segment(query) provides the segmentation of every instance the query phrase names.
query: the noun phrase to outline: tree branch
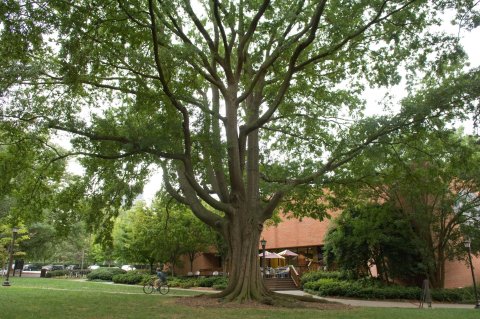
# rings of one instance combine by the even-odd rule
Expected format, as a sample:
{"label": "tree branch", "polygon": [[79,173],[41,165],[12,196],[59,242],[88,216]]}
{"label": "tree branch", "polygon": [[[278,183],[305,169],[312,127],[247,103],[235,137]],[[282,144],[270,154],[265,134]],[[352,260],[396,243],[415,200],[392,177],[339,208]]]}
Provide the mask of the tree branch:
{"label": "tree branch", "polygon": [[221,64],[225,72],[228,83],[233,83],[234,80],[231,65],[231,52],[228,41],[223,24],[220,17],[219,8],[219,4],[218,0],[213,0],[213,6],[214,20],[216,24],[220,33],[225,51],[224,64]]}
{"label": "tree branch", "polygon": [[[237,51],[238,52],[236,72],[235,78],[238,80],[240,77],[243,66],[243,64],[248,48],[249,42],[255,31],[258,25],[259,21],[264,14],[270,4],[270,0],[263,0],[263,2],[255,15],[247,29],[246,33],[241,36]],[[217,2],[217,0],[214,1]]]}
{"label": "tree branch", "polygon": [[83,131],[73,128],[63,127],[52,123],[47,124],[48,129],[49,128],[71,133],[89,138],[92,141],[107,141],[114,142],[125,145],[133,145],[135,148],[135,153],[146,153],[157,156],[162,158],[179,160],[183,161],[185,157],[181,154],[168,153],[148,148],[140,148],[138,142],[122,136],[109,135],[97,134]]}
{"label": "tree branch", "polygon": [[318,2],[315,12],[310,21],[311,27],[308,37],[303,41],[297,45],[289,61],[289,64],[287,72],[275,98],[272,104],[266,112],[254,123],[250,124],[244,128],[242,134],[248,135],[252,131],[260,127],[267,122],[277,109],[284,97],[290,85],[291,79],[295,70],[295,65],[301,53],[314,41],[317,29],[318,29],[320,19],[325,9],[326,0]]}
{"label": "tree branch", "polygon": [[380,7],[375,16],[371,21],[354,32],[332,47],[328,50],[315,56],[314,56],[300,64],[295,67],[295,72],[302,70],[310,64],[315,63],[324,58],[336,52],[353,39],[364,33],[368,29],[373,25],[383,21],[387,19],[393,15],[403,10],[417,0],[412,0],[407,3],[399,8],[396,9],[382,17],[381,16],[385,9],[387,4],[388,0],[385,0]]}
{"label": "tree branch", "polygon": [[189,119],[189,115],[187,109],[182,105],[179,102],[171,91],[169,87],[165,78],[160,58],[158,44],[157,39],[158,39],[156,22],[154,10],[153,0],[149,0],[149,10],[151,22],[152,44],[153,44],[154,58],[157,70],[164,92],[169,99],[172,103],[175,108],[182,114],[183,120],[182,124],[184,139],[185,157],[190,159],[191,155],[191,141]]}

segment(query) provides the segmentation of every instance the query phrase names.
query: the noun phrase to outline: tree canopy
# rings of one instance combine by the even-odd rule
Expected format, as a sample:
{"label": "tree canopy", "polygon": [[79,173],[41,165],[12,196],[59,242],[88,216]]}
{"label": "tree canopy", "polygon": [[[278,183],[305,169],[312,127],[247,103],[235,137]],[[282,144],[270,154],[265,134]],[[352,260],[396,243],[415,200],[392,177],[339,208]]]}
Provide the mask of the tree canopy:
{"label": "tree canopy", "polygon": [[[375,203],[365,203],[361,205],[351,205],[346,207],[339,217],[335,219],[333,225],[325,236],[325,260],[328,267],[341,269],[356,278],[362,278],[373,275],[385,282],[394,282],[399,280],[404,283],[419,284],[415,280],[422,279],[426,271],[426,267],[422,262],[421,254],[416,244],[410,222],[405,219],[401,211],[390,203],[379,204]],[[375,267],[375,273],[372,273],[372,267]]]}
{"label": "tree canopy", "polygon": [[[447,9],[457,10],[456,20],[470,28],[478,15],[473,0],[441,1],[342,0],[219,1],[152,0],[82,1],[49,0],[45,1],[3,1],[1,12],[1,64],[4,74],[0,82],[6,121],[23,124],[33,135],[48,132],[67,132],[73,147],[66,155],[77,156],[86,170],[84,183],[92,222],[107,223],[118,213],[118,207],[132,202],[152,168],[162,168],[165,187],[174,198],[190,207],[195,216],[221,233],[227,243],[231,261],[229,286],[223,294],[230,300],[260,299],[269,294],[260,278],[257,257],[259,234],[265,221],[281,203],[305,203],[313,187],[318,190],[333,172],[390,133],[429,118],[442,118],[444,112],[459,104],[469,104],[478,97],[479,88],[457,86],[451,81],[449,95],[437,100],[428,95],[419,98],[397,115],[362,119],[364,105],[360,94],[365,85],[386,86],[398,83],[404,69],[411,84],[419,81],[422,70],[430,86],[436,86],[464,66],[465,55],[456,38],[427,29],[442,22],[438,15]],[[475,72],[462,78],[477,84]],[[307,205],[299,213],[314,214]]]}

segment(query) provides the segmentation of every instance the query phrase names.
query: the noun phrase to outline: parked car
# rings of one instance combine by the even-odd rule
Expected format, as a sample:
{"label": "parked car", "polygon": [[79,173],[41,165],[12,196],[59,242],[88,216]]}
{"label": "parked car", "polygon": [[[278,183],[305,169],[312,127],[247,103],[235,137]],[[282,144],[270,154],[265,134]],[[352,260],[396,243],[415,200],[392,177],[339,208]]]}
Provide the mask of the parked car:
{"label": "parked car", "polygon": [[87,267],[89,268],[87,269],[94,270],[98,269],[101,267],[98,265],[91,265]]}
{"label": "parked car", "polygon": [[64,269],[69,270],[75,270],[80,269],[80,266],[78,265],[69,265]]}
{"label": "parked car", "polygon": [[23,267],[23,271],[40,271],[42,268],[42,266],[38,264],[25,264]]}
{"label": "parked car", "polygon": [[134,266],[130,265],[124,265],[120,267],[122,268],[120,269],[127,271],[137,270],[136,269]]}
{"label": "parked car", "polygon": [[52,271],[59,270],[63,270],[65,269],[64,265],[47,265],[42,267],[42,270]]}

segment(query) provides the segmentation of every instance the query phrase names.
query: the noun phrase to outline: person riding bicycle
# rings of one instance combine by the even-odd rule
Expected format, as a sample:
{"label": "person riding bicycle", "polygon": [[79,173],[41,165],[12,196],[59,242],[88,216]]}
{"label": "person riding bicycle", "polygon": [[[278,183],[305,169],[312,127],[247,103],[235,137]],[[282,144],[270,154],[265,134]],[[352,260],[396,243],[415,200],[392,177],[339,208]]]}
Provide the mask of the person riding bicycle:
{"label": "person riding bicycle", "polygon": [[160,267],[156,269],[156,271],[159,283],[158,281],[157,286],[161,285],[160,284],[160,283],[165,284],[167,283],[167,277],[165,271],[165,266],[163,265],[164,266],[160,268]]}
{"label": "person riding bicycle", "polygon": [[166,265],[161,264],[161,267],[156,268],[156,277],[151,277],[149,281],[144,283],[143,290],[144,294],[150,294],[156,291],[163,295],[168,294],[169,290],[170,290],[169,286],[167,282],[167,271],[169,271],[169,267]]}

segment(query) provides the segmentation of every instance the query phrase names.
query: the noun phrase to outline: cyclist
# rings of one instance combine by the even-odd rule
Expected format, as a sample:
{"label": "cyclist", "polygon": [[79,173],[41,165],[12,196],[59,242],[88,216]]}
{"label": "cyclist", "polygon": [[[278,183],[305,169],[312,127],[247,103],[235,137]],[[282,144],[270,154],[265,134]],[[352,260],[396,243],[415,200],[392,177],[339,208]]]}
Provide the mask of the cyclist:
{"label": "cyclist", "polygon": [[155,279],[154,277],[143,285],[143,290],[145,294],[150,294],[156,291],[163,295],[168,294],[169,290],[169,287],[167,283],[167,278],[166,273],[169,269],[167,265],[162,264],[160,268],[156,268],[156,272],[157,278]]}
{"label": "cyclist", "polygon": [[160,283],[165,284],[167,283],[167,277],[165,271],[164,273],[165,267],[164,265],[163,267],[156,268],[156,271],[158,279],[156,282],[156,285],[157,287],[160,286]]}

